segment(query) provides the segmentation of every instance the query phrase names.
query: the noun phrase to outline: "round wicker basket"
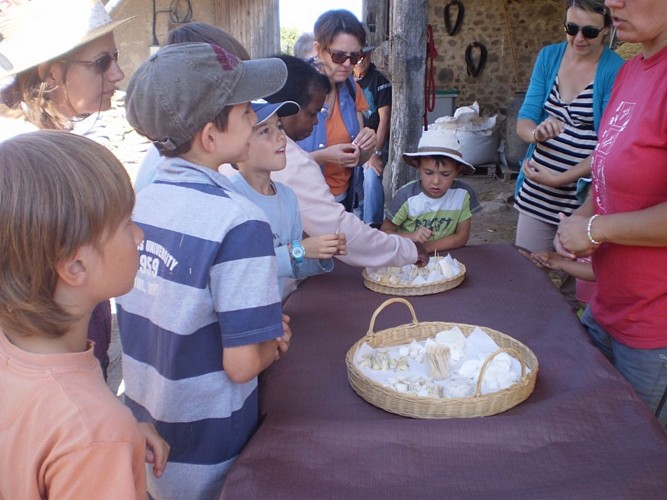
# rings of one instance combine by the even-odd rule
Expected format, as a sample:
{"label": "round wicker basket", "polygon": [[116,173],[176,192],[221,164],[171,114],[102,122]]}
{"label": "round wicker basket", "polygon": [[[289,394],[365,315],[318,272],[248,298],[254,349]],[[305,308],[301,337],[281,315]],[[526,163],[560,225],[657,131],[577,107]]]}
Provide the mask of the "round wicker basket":
{"label": "round wicker basket", "polygon": [[365,269],[361,272],[364,280],[364,285],[371,290],[380,293],[397,296],[418,296],[439,293],[459,286],[463,281],[465,277],[466,269],[464,265],[459,262],[460,272],[454,276],[448,279],[433,283],[412,286],[385,284],[379,282],[371,279]]}
{"label": "round wicker basket", "polygon": [[[386,301],[378,307],[372,316],[367,334],[350,348],[346,357],[346,362],[349,382],[356,393],[366,401],[386,411],[408,417],[432,419],[477,417],[493,415],[507,410],[524,401],[534,390],[538,369],[538,362],[533,352],[522,343],[503,333],[484,327],[479,327],[497,343],[499,347],[483,364],[474,396],[464,398],[443,398],[423,397],[398,392],[366,377],[354,363],[354,355],[365,341],[373,348],[394,346],[417,340],[424,340],[445,329],[459,327],[467,337],[476,326],[464,324],[443,322],[418,322],[413,307],[406,299],[394,298]],[[517,383],[504,390],[489,394],[481,395],[481,385],[487,368],[492,359],[502,352],[507,352],[516,358],[521,363],[521,378]],[[384,308],[395,302],[404,303],[408,308],[412,316],[412,323],[398,326],[377,332],[374,331],[376,318]]]}

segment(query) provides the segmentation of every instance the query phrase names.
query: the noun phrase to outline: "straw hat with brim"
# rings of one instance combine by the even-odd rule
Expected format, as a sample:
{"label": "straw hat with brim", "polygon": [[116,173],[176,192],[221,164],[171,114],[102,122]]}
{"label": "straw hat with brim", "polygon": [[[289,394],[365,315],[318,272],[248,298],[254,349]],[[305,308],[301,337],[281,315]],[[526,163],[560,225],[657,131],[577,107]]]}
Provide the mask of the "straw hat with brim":
{"label": "straw hat with brim", "polygon": [[404,161],[415,168],[419,168],[419,157],[430,156],[442,156],[450,158],[456,161],[461,167],[461,172],[465,174],[471,174],[475,172],[474,166],[463,159],[460,142],[449,132],[437,129],[430,129],[424,132],[420,139],[417,152],[413,153],[404,153],[402,156]]}
{"label": "straw hat with brim", "polygon": [[86,0],[33,0],[10,7],[0,14],[0,80],[55,59],[77,48],[110,32],[133,18],[113,21],[100,1]]}
{"label": "straw hat with brim", "polygon": [[279,117],[283,117],[297,114],[300,110],[300,106],[295,101],[288,101],[273,103],[261,99],[259,100],[255,100],[251,102],[251,107],[256,114],[258,120],[255,126],[262,124],[269,118],[275,114]]}

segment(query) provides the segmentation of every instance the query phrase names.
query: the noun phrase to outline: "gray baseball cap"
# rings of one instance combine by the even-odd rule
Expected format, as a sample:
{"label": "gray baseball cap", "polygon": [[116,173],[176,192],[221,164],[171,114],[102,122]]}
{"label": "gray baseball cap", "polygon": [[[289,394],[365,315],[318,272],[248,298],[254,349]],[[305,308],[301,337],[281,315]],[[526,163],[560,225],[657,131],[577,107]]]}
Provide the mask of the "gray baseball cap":
{"label": "gray baseball cap", "polygon": [[141,134],[150,139],[159,150],[172,150],[188,141],[207,123],[213,121],[224,107],[242,103],[270,95],[281,89],[287,79],[287,69],[283,62],[276,58],[242,61],[216,45],[203,43],[182,43],[162,47],[138,68],[129,81],[125,99],[126,117],[130,124]]}

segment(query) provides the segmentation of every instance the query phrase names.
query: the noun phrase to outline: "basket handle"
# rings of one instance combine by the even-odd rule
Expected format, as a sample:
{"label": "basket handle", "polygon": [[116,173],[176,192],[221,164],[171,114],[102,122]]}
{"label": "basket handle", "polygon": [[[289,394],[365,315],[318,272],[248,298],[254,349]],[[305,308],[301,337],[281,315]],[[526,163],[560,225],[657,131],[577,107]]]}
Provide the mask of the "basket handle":
{"label": "basket handle", "polygon": [[411,314],[412,318],[412,324],[414,325],[418,323],[414,309],[410,302],[405,299],[401,298],[391,298],[382,303],[375,311],[372,316],[370,322],[369,328],[366,335],[369,337],[373,337],[375,334],[375,323],[376,319],[380,313],[388,306],[393,303],[403,303],[409,310]]}
{"label": "basket handle", "polygon": [[521,378],[525,377],[526,364],[524,359],[519,352],[514,349],[510,348],[502,348],[497,350],[487,357],[481,368],[476,387],[475,395],[473,396],[477,397],[481,396],[481,385],[485,376],[488,367],[493,359],[498,355],[502,353],[507,353],[514,356],[520,363],[521,367]]}

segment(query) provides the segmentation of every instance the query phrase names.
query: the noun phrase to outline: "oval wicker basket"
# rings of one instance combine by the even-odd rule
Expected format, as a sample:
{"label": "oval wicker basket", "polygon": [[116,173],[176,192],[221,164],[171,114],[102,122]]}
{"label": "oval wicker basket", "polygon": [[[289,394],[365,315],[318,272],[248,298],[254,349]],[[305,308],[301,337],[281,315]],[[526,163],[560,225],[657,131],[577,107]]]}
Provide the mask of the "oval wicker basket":
{"label": "oval wicker basket", "polygon": [[[479,327],[498,344],[499,349],[488,357],[482,366],[474,395],[466,398],[443,398],[423,397],[398,392],[366,377],[354,363],[354,355],[365,341],[373,348],[394,346],[417,340],[425,340],[448,328],[459,327],[467,337],[477,326],[464,324],[443,322],[418,322],[413,307],[406,299],[394,298],[386,301],[378,307],[372,316],[367,334],[350,348],[346,357],[346,362],[349,382],[356,393],[366,401],[386,411],[408,417],[431,419],[479,417],[493,415],[507,410],[524,401],[534,390],[538,369],[538,362],[533,352],[522,343],[503,333],[484,327]],[[481,386],[487,367],[494,357],[502,352],[506,352],[515,357],[521,364],[521,379],[509,388],[494,393],[481,395]],[[412,323],[398,326],[377,332],[374,331],[376,318],[385,307],[396,302],[406,304],[412,316]]]}
{"label": "oval wicker basket", "polygon": [[364,268],[362,272],[362,276],[364,280],[364,285],[371,290],[380,293],[397,296],[417,296],[438,293],[457,287],[463,282],[465,276],[466,270],[465,266],[459,262],[460,272],[454,276],[448,279],[433,283],[412,286],[385,284],[379,282],[371,279]]}

